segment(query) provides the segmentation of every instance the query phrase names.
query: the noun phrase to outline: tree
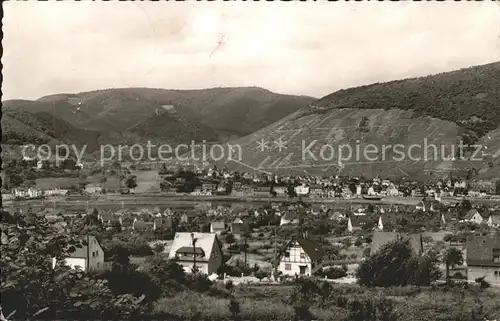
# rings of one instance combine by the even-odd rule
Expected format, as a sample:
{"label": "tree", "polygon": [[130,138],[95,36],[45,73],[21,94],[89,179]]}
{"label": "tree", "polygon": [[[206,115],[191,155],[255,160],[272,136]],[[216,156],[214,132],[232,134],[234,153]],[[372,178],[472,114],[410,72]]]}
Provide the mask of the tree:
{"label": "tree", "polygon": [[306,321],[312,320],[312,316],[309,310],[313,303],[316,297],[322,292],[319,286],[313,280],[309,279],[298,279],[293,289],[293,291],[288,301],[293,307],[295,311],[295,320],[308,320]]}
{"label": "tree", "polygon": [[182,266],[181,266],[174,260],[169,260],[162,256],[153,256],[146,261],[148,265],[146,272],[150,277],[155,284],[161,285],[164,294],[170,294],[175,293],[183,288],[187,283],[186,275]]}
{"label": "tree", "polygon": [[137,187],[137,177],[134,175],[130,175],[125,179],[125,183],[126,187],[130,189],[135,189],[133,188]]}
{"label": "tree", "polygon": [[[104,280],[98,280],[80,270],[71,269],[64,265],[64,259],[72,252],[83,245],[83,242],[74,237],[64,226],[57,222],[49,223],[44,215],[29,213],[22,215],[12,215],[2,211],[2,218],[1,229],[2,233],[1,244],[2,259],[0,263],[1,272],[1,285],[2,309],[8,316],[15,312],[11,318],[20,319],[30,319],[34,317],[46,319],[94,319],[98,318],[113,319],[127,319],[139,317],[144,311],[141,303],[144,297],[136,297],[130,294],[115,296],[110,290]],[[55,257],[55,268],[51,265]]]}
{"label": "tree", "polygon": [[446,277],[447,283],[449,280],[449,270],[451,266],[452,270],[455,266],[464,264],[463,263],[463,256],[461,251],[456,248],[452,247],[451,247],[446,250],[446,251],[443,256],[442,260],[443,262],[446,266]]}
{"label": "tree", "polygon": [[356,272],[359,284],[367,286],[378,286],[382,287],[397,286],[403,286],[411,284],[416,285],[431,283],[436,278],[437,260],[435,256],[423,257],[419,258],[412,248],[409,239],[403,239],[390,242],[386,244],[377,252],[370,256],[364,261],[360,265]]}
{"label": "tree", "polygon": [[287,187],[287,195],[291,198],[297,197],[297,194],[295,190],[295,184],[289,184]]}
{"label": "tree", "polygon": [[18,187],[24,182],[24,177],[23,179],[22,175],[15,173],[6,173],[6,182],[5,186],[9,188],[13,188]]}
{"label": "tree", "polygon": [[440,260],[439,259],[438,251],[433,249],[429,251],[423,255],[419,257],[414,257],[410,266],[412,266],[413,272],[413,278],[411,283],[415,285],[426,286],[432,285],[430,284],[441,277],[441,271],[439,267]]}
{"label": "tree", "polygon": [[459,206],[463,211],[468,211],[472,209],[472,205],[470,201],[466,199],[464,200],[462,200]]}
{"label": "tree", "polygon": [[112,269],[123,269],[127,268],[130,264],[129,256],[130,254],[129,250],[127,248],[120,244],[113,244],[113,245],[109,252],[110,254],[112,265]]}
{"label": "tree", "polygon": [[225,238],[226,243],[229,244],[233,244],[236,240],[233,234],[232,233],[228,233]]}

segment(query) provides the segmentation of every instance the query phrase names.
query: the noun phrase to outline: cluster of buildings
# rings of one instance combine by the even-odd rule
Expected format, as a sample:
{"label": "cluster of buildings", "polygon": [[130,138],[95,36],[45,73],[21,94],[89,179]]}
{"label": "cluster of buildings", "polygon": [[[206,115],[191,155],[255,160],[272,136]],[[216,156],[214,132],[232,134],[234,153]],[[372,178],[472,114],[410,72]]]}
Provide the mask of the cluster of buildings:
{"label": "cluster of buildings", "polygon": [[[193,232],[176,232],[168,253],[169,258],[175,258],[184,269],[186,273],[191,273],[194,267],[199,271],[209,276],[215,274],[223,263],[223,255],[222,244],[218,237],[218,233],[214,231],[209,233]],[[279,251],[274,272],[286,276],[311,276],[326,265],[325,252],[321,245],[306,235],[298,237],[291,237]],[[474,236],[468,238],[465,247],[465,269],[468,280],[472,282],[481,278],[493,285],[500,286],[500,236]],[[73,267],[79,267],[86,271],[97,271],[106,269],[109,265],[105,260],[103,248],[95,237],[89,236],[85,245],[65,259],[66,263]],[[370,254],[375,253],[385,244],[398,239],[409,239],[412,247],[417,255],[422,255],[425,251],[422,234],[409,234],[390,232],[374,231]]]}
{"label": "cluster of buildings", "polygon": [[63,197],[71,194],[75,192],[86,195],[95,196],[117,193],[124,194],[133,193],[135,190],[124,187],[120,178],[116,176],[110,176],[112,177],[107,177],[105,181],[97,183],[95,182],[86,183],[81,190],[76,191],[77,186],[67,186],[70,184],[64,184],[64,187],[49,187],[45,188],[31,187],[22,188],[24,187],[13,188],[9,193],[2,193],[2,200],[24,200],[59,197]]}
{"label": "cluster of buildings", "polygon": [[[335,176],[331,177],[301,176],[296,177],[288,176],[280,176],[268,174],[256,174],[233,172],[226,169],[209,168],[208,170],[198,169],[193,169],[193,172],[199,180],[199,184],[190,194],[195,195],[205,195],[230,194],[234,196],[259,197],[280,196],[287,196],[291,185],[296,195],[306,197],[319,199],[340,197],[345,198],[361,197],[363,195],[384,197],[388,196],[429,197],[441,198],[465,196],[476,197],[485,197],[496,194],[496,180],[468,181],[464,179],[454,179],[450,176],[447,180],[441,180],[431,183],[421,183],[414,181],[395,182],[388,179],[382,179],[378,177],[368,180],[356,177],[343,177]],[[170,183],[163,188],[164,193],[177,193],[176,184]],[[166,170],[160,173],[165,178],[175,176],[175,172]],[[176,183],[182,183],[181,179]]]}

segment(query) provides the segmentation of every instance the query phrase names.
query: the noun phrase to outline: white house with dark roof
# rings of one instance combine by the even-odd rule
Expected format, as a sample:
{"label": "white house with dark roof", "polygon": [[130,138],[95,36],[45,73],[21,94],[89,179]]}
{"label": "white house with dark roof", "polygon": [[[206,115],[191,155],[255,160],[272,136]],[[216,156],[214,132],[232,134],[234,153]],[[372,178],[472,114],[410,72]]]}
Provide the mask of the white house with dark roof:
{"label": "white house with dark roof", "polygon": [[209,275],[217,272],[217,269],[222,265],[222,252],[221,245],[215,233],[200,233],[196,232],[192,233],[186,232],[179,232],[181,233],[176,233],[170,249],[169,258],[175,258],[184,269],[185,273],[191,273],[194,266],[196,263],[196,268],[202,273]]}
{"label": "white house with dark roof", "polygon": [[481,214],[476,210],[478,209],[470,209],[465,216],[464,221],[473,223],[480,224],[484,221],[484,219]]}
{"label": "white house with dark roof", "polygon": [[488,219],[487,222],[488,226],[496,228],[500,227],[500,214],[491,214]]}
{"label": "white house with dark roof", "polygon": [[305,238],[296,238],[291,240],[286,244],[281,252],[279,259],[278,271],[280,271],[283,275],[294,276],[310,276],[322,267],[322,260],[324,252],[315,241]]}

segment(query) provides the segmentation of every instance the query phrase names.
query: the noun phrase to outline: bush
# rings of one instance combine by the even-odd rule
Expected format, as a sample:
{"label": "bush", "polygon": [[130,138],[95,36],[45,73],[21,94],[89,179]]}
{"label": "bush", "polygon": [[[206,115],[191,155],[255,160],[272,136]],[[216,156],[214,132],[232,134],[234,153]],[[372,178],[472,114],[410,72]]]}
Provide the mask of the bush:
{"label": "bush", "polygon": [[190,289],[197,292],[205,292],[209,291],[213,283],[208,279],[206,275],[197,272],[197,273],[192,274],[194,273],[187,274],[186,280]]}
{"label": "bush", "polygon": [[260,281],[265,278],[270,276],[269,275],[267,272],[263,271],[258,271],[255,273],[255,277],[259,279],[259,281]]}
{"label": "bush", "polygon": [[453,274],[453,278],[456,279],[460,279],[467,280],[467,276],[466,276],[459,272],[457,272]]}
{"label": "bush", "polygon": [[232,290],[234,287],[234,285],[232,281],[230,280],[226,282],[225,283],[225,288],[228,290]]}
{"label": "bush", "polygon": [[[103,277],[108,280],[108,286],[114,295],[126,294],[129,293],[137,296],[146,295],[146,300],[149,302],[154,302],[160,297],[162,290],[147,274],[139,271],[128,271],[122,272],[117,269],[116,270],[110,271],[104,274]],[[127,280],[127,283],[122,281]]]}
{"label": "bush", "polygon": [[337,267],[332,267],[334,268],[330,268],[323,270],[318,271],[317,275],[320,277],[325,277],[325,276],[329,279],[338,279],[347,276],[347,272],[346,274],[347,266],[346,269],[346,270]]}
{"label": "bush", "polygon": [[478,285],[479,284],[481,289],[485,289],[490,287],[490,285],[486,280],[485,282],[485,277],[483,277],[475,279],[475,281]]}

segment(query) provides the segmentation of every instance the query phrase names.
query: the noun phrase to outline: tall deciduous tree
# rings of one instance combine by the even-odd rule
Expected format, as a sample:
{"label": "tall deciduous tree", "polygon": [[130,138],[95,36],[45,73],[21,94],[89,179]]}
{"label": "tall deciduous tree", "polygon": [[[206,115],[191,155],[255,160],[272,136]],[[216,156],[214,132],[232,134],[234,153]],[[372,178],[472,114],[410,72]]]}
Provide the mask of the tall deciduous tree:
{"label": "tall deciduous tree", "polygon": [[369,286],[379,286],[383,287],[413,285],[429,285],[439,277],[438,260],[437,255],[432,251],[420,256],[415,253],[412,248],[409,240],[396,240],[385,245],[377,252],[362,262],[357,271],[358,282],[362,285]]}
{"label": "tall deciduous tree", "polygon": [[458,249],[453,247],[449,247],[444,254],[442,259],[444,264],[446,265],[446,280],[449,281],[449,271],[450,267],[453,268],[458,265],[464,264],[463,263],[463,257],[462,252]]}

